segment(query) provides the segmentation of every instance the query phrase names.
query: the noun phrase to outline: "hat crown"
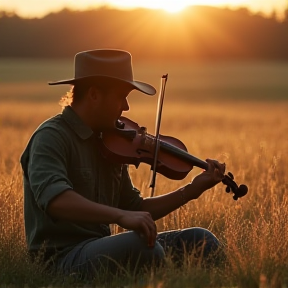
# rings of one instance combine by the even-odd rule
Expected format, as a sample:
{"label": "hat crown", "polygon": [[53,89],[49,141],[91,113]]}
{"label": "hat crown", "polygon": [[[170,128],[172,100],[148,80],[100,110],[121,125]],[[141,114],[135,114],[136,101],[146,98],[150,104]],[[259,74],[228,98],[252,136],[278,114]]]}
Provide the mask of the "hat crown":
{"label": "hat crown", "polygon": [[75,56],[74,62],[75,68],[75,78],[79,78],[92,76],[99,75],[122,79],[125,81],[133,81],[132,58],[130,52],[119,50],[100,49],[96,50],[91,50],[78,53]]}

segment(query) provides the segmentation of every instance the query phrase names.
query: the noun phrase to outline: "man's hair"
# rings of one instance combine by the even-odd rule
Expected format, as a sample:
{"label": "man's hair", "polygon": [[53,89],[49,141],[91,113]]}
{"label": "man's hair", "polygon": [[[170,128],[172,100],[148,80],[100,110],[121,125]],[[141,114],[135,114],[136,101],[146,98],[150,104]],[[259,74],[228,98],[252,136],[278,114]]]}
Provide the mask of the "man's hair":
{"label": "man's hair", "polygon": [[87,81],[80,81],[82,82],[75,83],[75,85],[71,87],[70,91],[66,92],[67,93],[63,96],[62,96],[59,102],[60,106],[63,108],[74,103],[75,103],[79,102],[92,86],[97,87],[101,92],[106,94],[111,88],[111,82],[110,85],[106,82],[104,81],[100,83],[91,82]]}

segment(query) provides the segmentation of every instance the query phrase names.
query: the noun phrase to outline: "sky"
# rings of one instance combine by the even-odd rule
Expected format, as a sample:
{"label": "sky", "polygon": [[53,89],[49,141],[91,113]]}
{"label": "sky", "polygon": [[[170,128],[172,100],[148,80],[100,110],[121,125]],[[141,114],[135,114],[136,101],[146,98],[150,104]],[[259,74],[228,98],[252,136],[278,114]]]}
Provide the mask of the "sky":
{"label": "sky", "polygon": [[268,15],[275,11],[280,17],[283,12],[288,6],[288,0],[51,0],[47,1],[31,0],[0,0],[0,11],[5,11],[17,13],[19,16],[26,17],[41,17],[50,12],[56,12],[66,7],[71,9],[84,10],[88,8],[95,8],[101,6],[111,6],[123,9],[132,9],[137,7],[141,7],[155,9],[163,9],[170,13],[176,13],[188,6],[197,5],[208,5],[233,8],[238,7],[246,7],[254,12],[261,12]]}

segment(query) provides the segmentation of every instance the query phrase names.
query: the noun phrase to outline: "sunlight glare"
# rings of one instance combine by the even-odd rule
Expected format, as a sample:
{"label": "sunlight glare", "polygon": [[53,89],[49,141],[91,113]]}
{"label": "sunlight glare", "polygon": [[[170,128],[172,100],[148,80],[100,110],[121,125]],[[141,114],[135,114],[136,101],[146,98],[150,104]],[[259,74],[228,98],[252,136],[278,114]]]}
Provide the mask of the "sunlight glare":
{"label": "sunlight glare", "polygon": [[120,1],[116,0],[109,1],[117,6],[129,8],[134,7],[143,7],[151,9],[160,9],[170,13],[175,13],[179,12],[188,6],[192,5],[194,4],[194,0],[181,0],[173,1],[161,0],[157,1],[153,0],[145,0],[141,1],[141,0],[137,1],[137,6],[136,4],[135,6],[136,2],[132,0],[124,0]]}
{"label": "sunlight glare", "polygon": [[173,1],[161,0],[156,1],[154,0],[137,0],[139,1],[131,0],[110,0],[109,2],[114,6],[119,7],[126,8],[130,9],[134,7],[142,7],[150,9],[160,9],[165,11],[169,13],[176,13],[181,11],[190,6],[196,5],[200,5],[223,6],[234,6],[241,5],[245,0],[177,0]]}
{"label": "sunlight glare", "polygon": [[177,13],[181,11],[185,8],[186,8],[187,5],[182,3],[177,2],[171,3],[173,2],[167,3],[166,1],[166,4],[160,7],[160,8],[169,13]]}

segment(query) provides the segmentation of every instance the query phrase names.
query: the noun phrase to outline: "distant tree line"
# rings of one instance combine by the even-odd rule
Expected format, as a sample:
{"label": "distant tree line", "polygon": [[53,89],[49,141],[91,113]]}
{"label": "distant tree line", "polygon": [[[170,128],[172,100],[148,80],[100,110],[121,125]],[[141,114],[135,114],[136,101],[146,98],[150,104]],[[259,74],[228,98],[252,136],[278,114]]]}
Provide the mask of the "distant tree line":
{"label": "distant tree line", "polygon": [[76,52],[84,50],[99,48],[115,48],[129,50],[135,58],[191,59],[207,58],[220,59],[263,59],[288,60],[288,12],[284,20],[279,22],[273,14],[269,17],[258,14],[253,14],[245,8],[235,10],[220,8],[200,6],[186,8],[181,14],[170,15],[160,10],[138,9],[129,11],[110,9],[103,7],[95,10],[79,11],[73,11],[65,9],[57,13],[51,13],[42,18],[25,19],[13,14],[0,12],[0,57],[73,57]]}

